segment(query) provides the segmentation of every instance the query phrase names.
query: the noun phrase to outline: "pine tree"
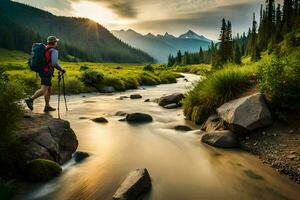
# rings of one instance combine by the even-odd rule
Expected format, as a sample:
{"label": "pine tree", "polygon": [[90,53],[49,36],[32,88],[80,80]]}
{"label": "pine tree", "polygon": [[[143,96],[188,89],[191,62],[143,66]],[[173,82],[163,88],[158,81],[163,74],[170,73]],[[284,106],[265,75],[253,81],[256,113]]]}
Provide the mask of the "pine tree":
{"label": "pine tree", "polygon": [[182,54],[180,50],[179,50],[177,54],[177,58],[176,61],[177,65],[181,65],[182,63]]}
{"label": "pine tree", "polygon": [[204,53],[202,47],[200,47],[199,54],[199,64],[204,63]]}
{"label": "pine tree", "polygon": [[240,64],[241,62],[241,57],[242,57],[239,45],[235,45],[234,60],[234,61],[236,64]]}
{"label": "pine tree", "polygon": [[282,20],[282,15],[281,8],[280,4],[277,5],[276,14],[276,30],[275,41],[278,42],[282,40],[281,32]]}

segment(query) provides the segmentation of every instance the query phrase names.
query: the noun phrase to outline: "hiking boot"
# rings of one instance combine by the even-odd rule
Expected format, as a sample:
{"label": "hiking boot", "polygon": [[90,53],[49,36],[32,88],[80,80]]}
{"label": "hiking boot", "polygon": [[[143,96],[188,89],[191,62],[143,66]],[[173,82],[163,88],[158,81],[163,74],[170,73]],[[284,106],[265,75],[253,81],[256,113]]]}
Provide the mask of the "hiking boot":
{"label": "hiking boot", "polygon": [[53,111],[56,111],[56,109],[50,106],[45,106],[44,111],[45,113]]}
{"label": "hiking boot", "polygon": [[33,110],[33,99],[29,97],[30,98],[25,99],[25,102],[27,106],[30,110]]}

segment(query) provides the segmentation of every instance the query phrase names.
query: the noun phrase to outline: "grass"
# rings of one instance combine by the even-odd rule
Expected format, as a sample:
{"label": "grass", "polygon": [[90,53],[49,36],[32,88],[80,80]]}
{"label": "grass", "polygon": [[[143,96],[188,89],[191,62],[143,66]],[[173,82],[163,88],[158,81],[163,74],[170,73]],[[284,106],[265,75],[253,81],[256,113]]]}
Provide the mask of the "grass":
{"label": "grass", "polygon": [[[123,91],[127,89],[135,89],[143,85],[155,85],[169,83],[174,83],[179,75],[175,72],[171,71],[163,65],[158,65],[128,64],[102,63],[98,63],[80,62],[76,63],[70,62],[60,62],[61,66],[68,72],[65,75],[66,92],[69,94],[75,94],[99,91],[99,87],[110,86],[114,87],[116,91]],[[0,51],[4,52],[0,60],[0,68],[4,69],[10,79],[16,79],[23,83],[26,87],[26,92],[31,93],[39,87],[40,81],[39,77],[33,72],[29,68],[26,63],[27,55],[23,53],[0,49]],[[103,80],[98,82],[96,87],[92,85],[84,84],[80,78],[85,70],[103,74],[104,78]],[[56,73],[52,83],[54,93],[58,91],[57,75]]]}
{"label": "grass", "polygon": [[207,118],[210,114],[214,112],[217,107],[228,101],[238,97],[249,89],[255,84],[255,80],[257,68],[256,65],[251,65],[242,67],[229,64],[222,69],[210,75],[204,80],[197,83],[193,89],[189,91],[183,103],[184,105],[184,112],[187,118],[197,123],[198,124],[202,124]]}
{"label": "grass", "polygon": [[194,65],[177,66],[174,68],[173,69],[174,71],[186,73],[191,73],[201,75],[205,75],[209,74],[212,70],[212,66],[208,64],[196,64]]}

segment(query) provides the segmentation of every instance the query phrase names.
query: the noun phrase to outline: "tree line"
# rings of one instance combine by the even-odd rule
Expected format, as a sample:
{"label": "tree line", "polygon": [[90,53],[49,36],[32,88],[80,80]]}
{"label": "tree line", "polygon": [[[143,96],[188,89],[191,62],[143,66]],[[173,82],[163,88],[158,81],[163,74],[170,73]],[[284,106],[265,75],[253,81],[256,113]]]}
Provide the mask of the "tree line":
{"label": "tree line", "polygon": [[252,25],[247,34],[245,32],[241,35],[237,34],[237,36],[233,38],[232,33],[232,26],[230,21],[222,20],[221,30],[218,43],[212,42],[208,50],[204,52],[201,47],[198,52],[191,53],[178,51],[177,56],[170,55],[168,59],[168,66],[194,64],[211,64],[215,67],[219,67],[228,62],[232,62],[240,65],[242,56],[251,56],[251,61],[258,61],[261,57],[261,52],[268,50],[270,52],[274,50],[277,44],[281,42],[286,34],[292,32],[300,27],[300,0],[284,0],[283,5],[279,4],[275,5],[275,0],[266,0],[266,6],[261,5],[259,22],[259,26],[254,12],[253,14]]}

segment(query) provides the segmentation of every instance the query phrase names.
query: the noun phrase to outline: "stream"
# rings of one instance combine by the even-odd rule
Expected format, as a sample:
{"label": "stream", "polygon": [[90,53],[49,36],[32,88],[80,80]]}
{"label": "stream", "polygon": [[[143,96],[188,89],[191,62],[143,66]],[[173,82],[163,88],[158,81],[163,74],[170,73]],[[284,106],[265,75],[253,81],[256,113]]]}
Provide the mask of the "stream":
{"label": "stream", "polygon": [[[177,84],[170,84],[111,94],[101,94],[97,93],[67,96],[69,111],[65,113],[63,101],[61,101],[61,118],[69,121],[79,140],[78,150],[88,152],[91,156],[77,165],[73,159],[63,166],[63,175],[45,184],[28,184],[24,192],[17,195],[15,199],[30,200],[111,200],[114,193],[126,175],[131,171],[138,168],[147,168],[152,180],[152,190],[143,200],[185,200],[238,199],[249,200],[258,199],[263,200],[300,199],[300,186],[265,165],[255,157],[240,150],[232,150],[216,149],[201,143],[198,127],[189,122],[184,120],[182,109],[167,110],[152,102],[144,102],[145,99],[151,99],[178,92],[186,92],[193,82],[198,80],[199,76],[186,74],[185,75],[189,82],[179,79]],[[123,117],[114,116],[117,111],[132,112],[141,112],[149,114],[155,119],[152,123],[139,125],[131,125],[126,122],[117,121]],[[128,96],[134,93],[140,93],[144,99],[130,100],[132,99],[116,100],[122,95]],[[180,132],[172,128],[177,125],[188,125],[196,130],[188,132]],[[97,124],[89,119],[102,116],[109,120],[109,124]],[[40,98],[35,105],[35,112],[42,112],[44,99]],[[53,106],[57,107],[57,97],[53,96],[51,102]],[[57,112],[53,112],[52,116],[57,117]]]}

